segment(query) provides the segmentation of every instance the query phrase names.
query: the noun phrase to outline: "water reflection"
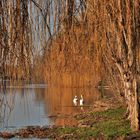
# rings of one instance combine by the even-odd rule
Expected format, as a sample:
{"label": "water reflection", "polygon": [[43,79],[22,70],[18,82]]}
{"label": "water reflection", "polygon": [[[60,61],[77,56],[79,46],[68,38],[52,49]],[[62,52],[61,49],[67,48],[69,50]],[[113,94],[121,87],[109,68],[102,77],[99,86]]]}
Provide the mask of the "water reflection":
{"label": "water reflection", "polygon": [[[56,88],[52,87],[54,88],[47,88],[45,91],[45,103],[46,101],[45,108],[45,112],[51,117],[59,116],[63,116],[65,117],[59,117],[53,118],[54,120],[55,125],[74,125],[76,122],[70,118],[65,116],[70,116],[80,112],[87,111],[91,106],[94,102],[94,101],[99,100],[101,96],[97,89],[93,88]],[[73,99],[75,95],[77,96],[78,100],[78,106],[74,106],[73,101]],[[84,106],[82,107],[79,106],[81,95],[83,96],[84,100]]]}
{"label": "water reflection", "polygon": [[42,88],[39,89],[37,93],[34,88],[13,88],[7,88],[5,92],[1,92],[1,99],[3,100],[0,115],[1,113],[1,123],[0,121],[1,130],[5,129],[16,128],[20,128],[24,126],[37,125],[42,125],[46,124],[50,125],[51,124],[51,120],[49,118],[45,117],[46,115],[46,113],[44,111],[44,102],[43,97],[42,99],[44,93]]}
{"label": "water reflection", "polygon": [[[1,90],[0,93],[1,104],[0,111],[0,117],[1,115],[0,122],[1,130],[7,129],[20,128],[24,126],[37,125],[62,125],[60,126],[69,125],[76,125],[76,123],[75,119],[72,119],[71,115],[88,110],[95,100],[99,100],[101,97],[100,93],[94,88],[62,88],[48,87],[45,85],[39,85],[31,84],[33,85],[25,84],[27,85],[10,86],[4,91]],[[84,105],[82,109],[79,105],[80,98],[82,94],[84,101]],[[78,100],[78,106],[74,106],[73,103],[73,99],[75,95],[77,96]]]}

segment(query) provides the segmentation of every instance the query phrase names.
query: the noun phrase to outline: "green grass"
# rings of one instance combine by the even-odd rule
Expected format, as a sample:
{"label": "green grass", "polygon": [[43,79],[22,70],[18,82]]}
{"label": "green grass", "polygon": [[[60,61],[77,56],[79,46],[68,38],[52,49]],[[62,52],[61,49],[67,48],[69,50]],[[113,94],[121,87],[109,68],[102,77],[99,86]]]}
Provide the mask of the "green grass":
{"label": "green grass", "polygon": [[126,110],[124,108],[120,107],[121,108],[107,110],[107,111],[92,113],[90,114],[94,117],[92,118],[98,118],[96,117],[102,118],[100,121],[100,119],[96,121],[95,126],[92,127],[95,127],[95,131],[97,131],[103,133],[105,137],[109,139],[110,138],[118,136],[124,136],[130,133],[131,132],[130,125],[129,121],[124,119],[123,120],[123,116]]}
{"label": "green grass", "polygon": [[[128,120],[123,119],[123,114],[125,113],[125,109],[121,107],[120,108],[107,110],[108,111],[98,112],[90,112],[92,113],[88,114],[88,117],[86,117],[82,118],[82,122],[90,121],[90,123],[94,122],[92,126],[90,127],[83,128],[75,127],[63,128],[59,129],[59,133],[62,135],[67,134],[73,134],[73,136],[79,139],[84,139],[92,137],[99,137],[97,136],[102,135],[107,139],[112,139],[115,137],[121,136],[125,136],[130,133],[131,133],[130,124]],[[78,119],[81,117],[77,117]]]}
{"label": "green grass", "polygon": [[63,136],[67,135],[67,138],[66,139],[72,138],[70,139],[74,138],[72,139],[80,139],[83,140],[81,139],[85,140],[86,138],[93,137],[94,135],[94,137],[98,135],[98,132],[93,130],[92,128],[83,128],[71,127],[67,128],[69,127],[65,128],[59,128],[57,132],[59,133],[59,136]]}
{"label": "green grass", "polygon": [[67,127],[65,128],[58,128],[58,132],[60,135],[65,134],[69,134],[74,132],[78,129],[74,127]]}
{"label": "green grass", "polygon": [[97,123],[95,127],[96,127],[97,130],[96,131],[98,130],[99,131],[103,133],[105,137],[110,138],[118,136],[124,136],[129,133],[131,132],[130,126],[128,121],[121,120],[123,121],[117,120],[119,121],[115,120],[107,120],[109,121],[101,122]]}
{"label": "green grass", "polygon": [[116,109],[111,109],[101,112],[91,112],[91,115],[96,116],[102,116],[107,117],[118,118],[122,117],[125,112],[125,108],[120,107]]}

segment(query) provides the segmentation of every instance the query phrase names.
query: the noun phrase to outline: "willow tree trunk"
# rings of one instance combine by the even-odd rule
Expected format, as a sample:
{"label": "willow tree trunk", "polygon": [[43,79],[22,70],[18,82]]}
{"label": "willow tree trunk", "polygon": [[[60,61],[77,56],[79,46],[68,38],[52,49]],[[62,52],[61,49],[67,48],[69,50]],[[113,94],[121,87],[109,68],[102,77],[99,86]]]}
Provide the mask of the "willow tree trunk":
{"label": "willow tree trunk", "polygon": [[[117,62],[116,59],[112,58],[115,60],[116,67],[117,67],[120,74],[121,80],[123,85],[124,93],[124,98],[127,106],[127,110],[126,115],[127,119],[129,119],[131,124],[131,129],[135,131],[139,130],[140,126],[139,128],[139,110],[138,93],[138,85],[137,78],[138,80],[137,76],[138,76],[135,72],[131,66],[131,68],[129,67],[125,68],[126,65],[129,65],[123,62],[124,65],[122,65],[122,63]],[[127,61],[126,61],[124,62],[129,62]]]}
{"label": "willow tree trunk", "polygon": [[128,119],[130,119],[131,125],[132,130],[137,130],[135,131],[139,130],[139,113],[138,98],[137,87],[137,83],[136,76],[135,75],[131,75],[131,74],[127,76],[125,74],[124,76],[125,82],[124,80],[125,90],[125,96],[127,105],[128,115],[129,113]]}
{"label": "willow tree trunk", "polygon": [[[120,89],[122,88],[124,93],[124,97],[127,105],[127,109],[128,119],[130,120],[131,124],[131,128],[134,130],[139,130],[139,116],[138,95],[137,85],[138,79],[138,74],[140,70],[139,67],[140,62],[138,58],[140,56],[138,52],[140,52],[140,46],[139,41],[140,33],[140,29],[138,26],[140,22],[138,19],[140,15],[139,12],[140,11],[139,0],[120,0],[116,1],[110,0],[111,1],[107,2],[105,18],[107,24],[109,25],[104,27],[107,45],[105,46],[108,46],[104,49],[107,53],[103,55],[105,55],[110,63],[110,69],[117,70],[115,77],[119,76],[121,80],[122,87],[119,87]],[[114,69],[114,65],[116,66]]]}
{"label": "willow tree trunk", "polygon": [[[121,44],[118,52],[122,55],[117,55],[119,56],[116,60],[116,62],[118,58],[120,62],[120,66],[122,69],[122,75],[124,87],[124,93],[126,101],[126,103],[128,107],[127,109],[129,113],[128,118],[130,119],[131,125],[132,130],[139,130],[139,115],[138,96],[137,84],[138,76],[138,72],[137,65],[138,61],[137,56],[137,48],[139,48],[139,46],[136,42],[140,39],[138,39],[138,34],[136,34],[136,17],[137,15],[136,10],[138,2],[139,1],[133,1],[133,2],[129,0],[125,0],[124,2],[120,2],[120,5],[121,9],[120,9],[122,12],[120,16],[120,20],[117,22],[120,22],[119,27],[120,25],[120,30],[121,38],[120,40]],[[123,22],[123,24],[120,23]]]}

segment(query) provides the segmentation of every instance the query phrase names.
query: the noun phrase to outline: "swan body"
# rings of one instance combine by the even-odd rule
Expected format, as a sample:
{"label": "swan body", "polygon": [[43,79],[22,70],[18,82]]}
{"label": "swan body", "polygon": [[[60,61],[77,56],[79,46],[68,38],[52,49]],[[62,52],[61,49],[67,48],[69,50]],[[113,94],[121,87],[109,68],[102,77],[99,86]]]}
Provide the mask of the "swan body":
{"label": "swan body", "polygon": [[73,100],[74,105],[77,106],[78,104],[78,99],[76,95]]}
{"label": "swan body", "polygon": [[82,95],[81,94],[80,105],[81,106],[85,105],[84,104],[84,100]]}

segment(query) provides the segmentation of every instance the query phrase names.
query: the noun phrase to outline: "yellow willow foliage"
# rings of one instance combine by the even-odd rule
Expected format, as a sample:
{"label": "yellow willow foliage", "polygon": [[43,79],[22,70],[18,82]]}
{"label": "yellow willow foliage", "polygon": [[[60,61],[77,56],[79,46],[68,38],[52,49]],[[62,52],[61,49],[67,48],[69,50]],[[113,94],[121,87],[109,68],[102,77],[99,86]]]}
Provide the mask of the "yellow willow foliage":
{"label": "yellow willow foliage", "polygon": [[51,46],[50,50],[48,50],[47,49],[45,61],[46,60],[44,72],[45,74],[45,80],[46,80],[48,84],[70,87],[78,87],[95,85],[96,82],[99,81],[100,77],[100,57],[97,51],[97,54],[93,53],[98,50],[95,49],[94,43],[92,38],[94,38],[94,34],[85,30],[85,26],[81,24],[81,25],[76,26],[76,24],[70,31],[66,31],[62,34],[54,39]]}
{"label": "yellow willow foliage", "polygon": [[[102,32],[104,29],[103,19],[105,18],[103,9],[100,13],[100,8],[105,8],[101,5],[102,1],[97,3],[93,1],[82,1],[86,3],[81,3],[82,5],[86,7],[83,11],[81,10],[77,16],[73,15],[71,20],[69,24],[64,24],[65,26],[64,27],[63,22],[61,27],[63,27],[60,31],[52,41],[51,47],[48,49],[46,49],[45,60],[45,67],[44,71],[45,79],[46,80],[48,84],[59,85],[68,87],[91,86],[97,84],[98,81],[101,80],[102,75],[101,74],[103,69],[102,66],[102,50],[105,46],[105,40],[103,37],[105,33],[106,32]],[[102,16],[102,19],[98,18]]]}
{"label": "yellow willow foliage", "polygon": [[[71,25],[67,24],[67,22],[61,22],[61,29],[52,41],[52,44],[50,48],[46,50],[46,56],[45,54],[46,62],[46,69],[44,69],[47,82],[51,81],[57,84],[61,83],[63,85],[75,85],[75,83],[79,86],[89,85],[100,79],[104,73],[106,69],[108,74],[116,74],[116,76],[109,77],[115,81],[120,77],[118,72],[114,66],[114,62],[112,56],[116,58],[118,62],[121,60],[126,63],[129,59],[128,65],[132,65],[132,60],[133,58],[131,54],[136,52],[137,55],[133,55],[138,61],[136,61],[137,67],[135,68],[139,71],[139,47],[134,46],[139,46],[139,41],[133,41],[138,40],[139,34],[139,29],[135,27],[138,26],[139,20],[138,21],[139,13],[139,7],[138,0],[136,1],[126,0],[122,1],[120,0],[116,1],[112,0],[107,1],[105,0],[91,0],[87,1],[84,1],[83,8],[85,5],[85,10],[79,10],[77,15],[74,12],[74,8],[71,9],[72,15],[70,23]],[[61,18],[63,19],[67,18],[67,14]],[[131,49],[134,48],[135,52]],[[129,51],[127,53],[127,47]]]}

